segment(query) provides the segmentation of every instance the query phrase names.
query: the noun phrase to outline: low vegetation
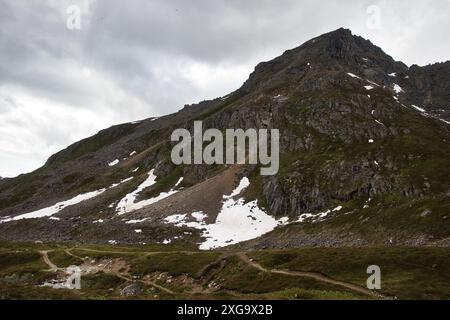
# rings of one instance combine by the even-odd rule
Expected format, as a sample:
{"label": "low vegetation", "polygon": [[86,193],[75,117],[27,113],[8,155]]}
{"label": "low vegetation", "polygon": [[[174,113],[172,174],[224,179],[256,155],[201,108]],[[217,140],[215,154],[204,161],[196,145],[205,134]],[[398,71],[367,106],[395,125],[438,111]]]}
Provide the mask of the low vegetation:
{"label": "low vegetation", "polygon": [[[296,275],[295,271],[310,272],[364,288],[368,277],[366,272],[369,265],[378,265],[381,269],[381,288],[378,292],[386,298],[411,299],[450,299],[448,275],[450,271],[450,256],[448,248],[369,247],[365,248],[314,248],[239,252],[235,251],[201,251],[173,246],[156,245],[152,246],[124,246],[80,245],[72,248],[54,244],[8,243],[0,243],[0,299],[217,299],[370,299],[377,298],[340,285],[327,283],[314,278]],[[64,277],[64,267],[76,265],[86,269],[96,267],[96,271],[84,273],[81,279],[82,290],[55,289],[43,285]],[[59,272],[51,271],[44,259],[44,251],[48,254],[48,259],[59,268]],[[277,270],[289,272],[281,275]]]}

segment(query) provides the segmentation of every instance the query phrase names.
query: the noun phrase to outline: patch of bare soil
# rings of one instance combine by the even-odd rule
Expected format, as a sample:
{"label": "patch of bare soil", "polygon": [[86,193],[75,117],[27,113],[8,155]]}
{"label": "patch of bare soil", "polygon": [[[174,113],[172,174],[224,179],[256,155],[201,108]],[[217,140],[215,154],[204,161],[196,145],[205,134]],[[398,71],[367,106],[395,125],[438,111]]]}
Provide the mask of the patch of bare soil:
{"label": "patch of bare soil", "polygon": [[91,274],[99,272],[114,274],[118,274],[125,275],[129,276],[130,267],[126,261],[120,258],[116,258],[112,259],[85,259],[82,265],[79,266],[82,274]]}

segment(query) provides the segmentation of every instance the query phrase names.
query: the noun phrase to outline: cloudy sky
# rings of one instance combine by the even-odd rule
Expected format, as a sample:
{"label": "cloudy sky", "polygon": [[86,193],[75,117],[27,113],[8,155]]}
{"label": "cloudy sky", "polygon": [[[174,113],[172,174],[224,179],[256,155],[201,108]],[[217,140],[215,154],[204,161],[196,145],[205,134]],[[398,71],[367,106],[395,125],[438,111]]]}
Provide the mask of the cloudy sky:
{"label": "cloudy sky", "polygon": [[[0,0],[0,176],[9,177],[39,168],[50,155],[76,141],[111,125],[175,112],[185,104],[225,95],[240,86],[258,62],[271,59],[313,37],[340,27],[350,28],[355,34],[368,38],[396,59],[406,63],[423,65],[449,59],[450,45],[448,41],[450,0],[379,0],[314,1],[304,0],[139,0]],[[80,9],[79,21],[76,8]]]}

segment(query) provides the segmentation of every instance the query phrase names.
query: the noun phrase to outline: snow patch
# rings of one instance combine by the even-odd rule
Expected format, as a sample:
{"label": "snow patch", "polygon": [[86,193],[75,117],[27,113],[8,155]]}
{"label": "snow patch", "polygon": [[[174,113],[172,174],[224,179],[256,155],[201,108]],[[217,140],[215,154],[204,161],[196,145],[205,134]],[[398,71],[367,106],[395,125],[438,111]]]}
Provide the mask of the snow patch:
{"label": "snow patch", "polygon": [[177,224],[181,222],[185,221],[185,219],[187,215],[185,214],[177,214],[175,215],[169,216],[164,219],[164,220],[166,223]]}
{"label": "snow patch", "polygon": [[450,121],[445,120],[441,118],[438,118],[439,120],[447,124],[450,124]]}
{"label": "snow patch", "polygon": [[275,99],[279,101],[285,101],[287,99],[286,96],[285,96],[281,94],[278,94],[273,97],[273,99]]}
{"label": "snow patch", "polygon": [[412,107],[421,112],[426,112],[426,110],[415,105],[411,105]]}
{"label": "snow patch", "polygon": [[[158,196],[148,199],[136,202],[135,202],[138,195],[141,192],[146,188],[151,186],[155,184],[157,176],[153,174],[155,173],[153,168],[149,173],[147,178],[137,189],[132,192],[128,194],[122,199],[118,202],[116,209],[118,215],[122,215],[126,213],[134,211],[142,208],[157,202],[174,194],[178,192],[178,190],[174,190],[173,188],[167,192],[161,192]],[[177,182],[174,187],[177,187],[183,180],[182,176]]]}
{"label": "snow patch", "polygon": [[110,186],[112,187],[109,188],[113,188],[119,186],[119,185],[127,182],[133,179],[135,177],[130,177],[122,180],[118,183],[116,183]]}
{"label": "snow patch", "polygon": [[303,222],[307,219],[312,218],[313,220],[314,221],[325,218],[331,211],[332,210],[326,210],[328,211],[317,213],[318,214],[305,213],[301,214],[298,219],[297,222]]}
{"label": "snow patch", "polygon": [[[217,216],[216,221],[210,225],[203,222],[204,218],[203,213],[195,213],[191,214],[197,221],[193,222],[186,222],[187,215],[173,215],[163,219],[168,223],[174,224],[177,226],[185,226],[202,230],[202,235],[206,240],[199,245],[200,250],[208,250],[225,246],[256,238],[272,230],[279,225],[285,223],[287,218],[282,218],[278,220],[264,212],[258,205],[256,200],[246,203],[243,198],[236,200],[232,198],[241,193],[249,184],[248,178],[244,177],[230,195],[225,195],[221,210]],[[203,220],[199,221],[200,216]]]}
{"label": "snow patch", "polygon": [[223,198],[225,199],[229,199],[234,197],[239,194],[250,185],[249,179],[247,177],[243,177],[245,178],[242,178],[238,186],[234,189],[230,195],[224,195]]}
{"label": "snow patch", "polygon": [[372,199],[371,200],[370,196],[363,206],[363,209],[369,208],[369,204],[367,203],[370,203]]}
{"label": "snow patch", "polygon": [[10,218],[0,220],[0,224],[7,222],[20,220],[25,219],[30,219],[48,217],[52,216],[58,213],[67,207],[75,205],[87,200],[91,199],[105,192],[105,191],[115,187],[119,185],[125,181],[130,179],[126,179],[121,182],[113,185],[109,187],[86,193],[78,195],[70,199],[65,201],[59,202],[49,207],[44,208],[31,212],[23,214]]}
{"label": "snow patch", "polygon": [[207,217],[208,216],[201,211],[200,211],[198,212],[191,213],[191,215],[193,218],[197,220],[197,222],[201,222],[205,220]]}
{"label": "snow patch", "polygon": [[119,159],[117,159],[113,160],[113,161],[108,163],[108,167],[109,165],[111,167],[116,165],[120,162]]}
{"label": "snow patch", "polygon": [[145,219],[135,220],[129,220],[124,223],[128,224],[136,224],[145,222],[148,218],[143,218]]}
{"label": "snow patch", "polygon": [[136,205],[134,202],[140,192],[156,183],[156,175],[154,175],[154,169],[152,169],[148,174],[148,178],[142,183],[137,187],[137,189],[130,193],[120,200],[116,207],[116,209],[119,215],[135,210],[138,210],[135,208],[140,208],[137,202]]}
{"label": "snow patch", "polygon": [[[143,200],[137,203],[134,203],[134,208],[136,208],[132,210],[136,210],[142,208],[160,201],[178,192],[178,190],[177,190],[172,189],[167,192],[163,192],[161,193],[157,196],[149,199]],[[178,184],[174,186],[176,187],[179,183]]]}
{"label": "snow patch", "polygon": [[394,72],[389,74],[388,75],[388,76],[393,77],[397,76],[396,75],[396,72]]}
{"label": "snow patch", "polygon": [[341,211],[343,207],[342,206],[338,206],[331,210],[326,210],[326,211],[313,214],[309,213],[304,213],[300,215],[297,221],[298,222],[303,222],[307,219],[311,219],[310,218],[314,221],[313,222],[324,219],[329,213],[333,212],[337,212]]}
{"label": "snow patch", "polygon": [[352,73],[348,73],[346,74],[353,78],[355,78],[362,79],[360,77]]}
{"label": "snow patch", "polygon": [[229,199],[224,202],[222,208],[217,217],[215,223],[206,226],[202,236],[206,237],[206,241],[201,244],[199,248],[205,250],[221,247],[256,238],[264,234],[273,230],[279,223],[276,219],[269,215],[259,208],[256,200],[245,204],[243,198],[237,200]]}
{"label": "snow patch", "polygon": [[412,107],[422,113],[423,113],[424,116],[433,118],[438,120],[446,124],[450,124],[450,121],[448,121],[437,116],[431,115],[426,112],[426,110],[422,108],[417,106],[418,105],[411,105]]}
{"label": "snow patch", "polygon": [[180,183],[185,179],[183,177],[179,178],[179,179],[175,185],[174,187],[176,187],[180,185]]}
{"label": "snow patch", "polygon": [[278,222],[279,225],[285,225],[289,223],[289,217],[283,217],[279,219]]}
{"label": "snow patch", "polygon": [[405,91],[397,84],[394,84],[393,89],[398,95],[400,93],[403,92]]}
{"label": "snow patch", "polygon": [[380,87],[380,85],[376,83],[366,79],[367,82],[373,85]]}
{"label": "snow patch", "polygon": [[368,85],[363,87],[367,90],[372,90],[374,87],[372,85]]}

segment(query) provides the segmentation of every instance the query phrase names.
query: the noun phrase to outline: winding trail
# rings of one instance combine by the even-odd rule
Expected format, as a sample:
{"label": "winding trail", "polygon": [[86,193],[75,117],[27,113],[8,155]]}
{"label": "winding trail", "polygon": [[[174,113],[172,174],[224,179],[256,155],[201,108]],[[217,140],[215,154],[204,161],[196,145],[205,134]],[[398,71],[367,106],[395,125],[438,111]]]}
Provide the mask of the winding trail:
{"label": "winding trail", "polygon": [[152,286],[160,290],[170,294],[174,294],[176,293],[167,288],[157,284],[154,282],[149,280],[137,279],[133,279],[123,274],[118,272],[114,272],[108,271],[108,272],[103,270],[104,272],[118,277],[124,280],[131,282],[139,282],[148,285]]}
{"label": "winding trail", "polygon": [[[224,268],[226,258],[232,256],[236,256],[242,261],[250,266],[263,272],[286,275],[291,276],[311,278],[320,282],[326,283],[338,286],[366,295],[381,299],[392,299],[391,297],[383,295],[378,292],[347,282],[334,279],[320,273],[314,272],[295,271],[276,269],[267,269],[257,262],[249,258],[245,252],[230,252],[222,255],[214,262],[204,267],[200,274],[205,273],[209,267],[216,265],[218,270],[213,271],[212,276]],[[127,274],[115,271],[109,270],[104,267],[98,267],[98,271],[102,271],[109,274],[113,275],[130,282],[138,282],[155,287],[160,290],[170,294],[175,294],[175,292],[152,281],[141,279],[134,279]],[[122,254],[131,254],[134,252],[107,250],[100,250],[74,247],[69,249],[64,250],[65,253],[84,261],[85,259],[73,253],[72,250],[77,249],[84,251],[103,253]],[[49,266],[49,270],[55,272],[63,270],[53,263],[47,254],[53,250],[40,251],[45,263]],[[194,251],[165,251],[161,252],[142,252],[143,255],[150,255],[163,254],[168,252],[172,253],[191,254],[198,253]],[[204,293],[208,293],[210,291],[206,289]],[[207,279],[212,279],[211,274]]]}
{"label": "winding trail", "polygon": [[269,269],[265,268],[258,263],[252,260],[247,256],[245,252],[240,252],[236,254],[242,261],[255,268],[263,272],[267,272],[277,274],[281,274],[291,276],[305,277],[314,279],[321,282],[328,283],[334,285],[340,286],[353,291],[364,294],[372,296],[377,298],[388,299],[390,298],[379,293],[357,285],[350,283],[333,279],[319,273],[311,272],[291,271],[287,270]]}
{"label": "winding trail", "polygon": [[172,253],[179,254],[195,254],[199,252],[193,251],[154,251],[148,252],[142,251],[122,251],[108,250],[104,250],[85,248],[74,247],[70,249],[67,250],[69,250],[68,254],[74,256],[73,254],[69,253],[71,250],[88,251],[86,252],[101,253],[114,254],[133,255],[137,253],[143,254],[141,255],[145,256],[155,255],[162,254],[174,254]]}
{"label": "winding trail", "polygon": [[52,251],[53,250],[46,250],[44,251],[39,251],[42,256],[42,257],[44,261],[49,267],[49,271],[56,272],[61,269],[56,266],[50,259],[48,255],[48,253]]}
{"label": "winding trail", "polygon": [[[152,281],[148,280],[138,279],[134,279],[122,273],[109,270],[101,267],[97,267],[99,271],[109,274],[113,275],[129,282],[139,282],[148,285],[152,286],[160,290],[170,294],[175,294],[175,292]],[[60,271],[64,271],[64,269],[60,268],[51,261],[47,254],[53,250],[46,250],[44,251],[39,251],[44,261],[49,267],[49,271],[56,272]],[[72,249],[66,249],[63,251],[67,254],[84,261],[84,259],[76,255],[71,252]]]}
{"label": "winding trail", "polygon": [[72,252],[70,251],[74,249],[72,248],[68,249],[64,249],[64,252],[69,255],[73,257],[78,259],[82,260],[84,259],[72,253]]}

